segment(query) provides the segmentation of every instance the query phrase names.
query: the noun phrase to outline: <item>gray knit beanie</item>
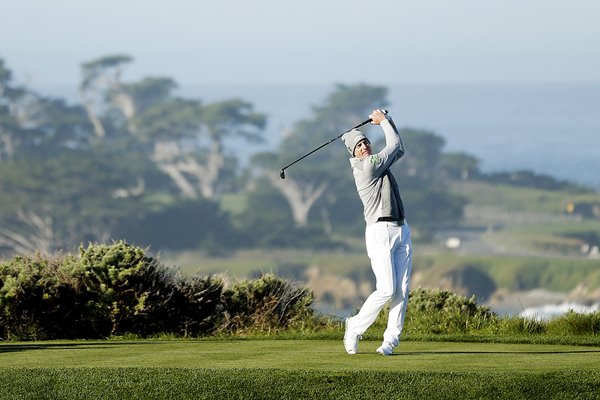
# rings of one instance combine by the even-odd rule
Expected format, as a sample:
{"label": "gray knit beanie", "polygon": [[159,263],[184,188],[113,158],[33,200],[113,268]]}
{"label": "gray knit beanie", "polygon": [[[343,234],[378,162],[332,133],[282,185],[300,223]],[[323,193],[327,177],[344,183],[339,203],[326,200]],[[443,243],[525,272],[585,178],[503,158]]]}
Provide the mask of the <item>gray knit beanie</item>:
{"label": "gray knit beanie", "polygon": [[368,140],[364,134],[360,131],[355,129],[346,133],[341,137],[346,147],[350,154],[354,157],[354,150],[356,146],[361,140],[366,139]]}

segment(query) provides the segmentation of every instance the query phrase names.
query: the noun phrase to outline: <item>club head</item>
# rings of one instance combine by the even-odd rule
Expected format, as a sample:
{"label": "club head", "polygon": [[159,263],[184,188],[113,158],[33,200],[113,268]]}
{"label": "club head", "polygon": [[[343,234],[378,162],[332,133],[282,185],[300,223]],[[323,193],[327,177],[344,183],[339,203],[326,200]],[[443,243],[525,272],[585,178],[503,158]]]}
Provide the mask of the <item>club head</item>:
{"label": "club head", "polygon": [[283,169],[280,171],[280,175],[281,179],[285,179],[285,171]]}

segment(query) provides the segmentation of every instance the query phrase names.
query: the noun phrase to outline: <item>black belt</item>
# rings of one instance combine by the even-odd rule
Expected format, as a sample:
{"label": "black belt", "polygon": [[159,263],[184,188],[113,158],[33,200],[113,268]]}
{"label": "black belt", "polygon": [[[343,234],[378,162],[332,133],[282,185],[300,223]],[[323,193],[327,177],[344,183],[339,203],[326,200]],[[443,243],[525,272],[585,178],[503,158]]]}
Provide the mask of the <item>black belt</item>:
{"label": "black belt", "polygon": [[399,226],[403,225],[405,222],[404,218],[388,217],[381,217],[377,219],[377,222],[394,222],[398,223]]}

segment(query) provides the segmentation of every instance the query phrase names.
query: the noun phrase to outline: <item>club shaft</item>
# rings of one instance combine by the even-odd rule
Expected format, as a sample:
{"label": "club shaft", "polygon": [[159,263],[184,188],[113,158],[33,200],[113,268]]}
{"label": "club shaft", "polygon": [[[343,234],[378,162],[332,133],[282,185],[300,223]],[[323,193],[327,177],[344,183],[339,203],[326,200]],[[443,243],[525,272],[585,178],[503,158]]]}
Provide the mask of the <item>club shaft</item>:
{"label": "club shaft", "polygon": [[293,165],[314,153],[322,148],[335,141],[345,134],[346,133],[359,128],[371,122],[373,120],[369,119],[364,121],[350,129],[342,133],[336,137],[316,148],[298,159],[287,165],[281,169],[283,171]]}

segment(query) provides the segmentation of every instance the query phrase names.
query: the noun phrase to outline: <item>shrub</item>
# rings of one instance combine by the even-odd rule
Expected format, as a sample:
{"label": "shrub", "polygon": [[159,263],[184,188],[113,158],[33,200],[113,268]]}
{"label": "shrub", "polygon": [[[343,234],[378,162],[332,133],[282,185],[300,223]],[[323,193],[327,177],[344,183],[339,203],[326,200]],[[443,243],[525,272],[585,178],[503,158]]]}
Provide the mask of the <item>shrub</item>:
{"label": "shrub", "polygon": [[25,256],[17,256],[0,266],[0,322],[2,337],[9,339],[41,339],[98,337],[93,318],[89,318],[89,293],[81,289],[77,282],[63,267],[64,259],[59,256],[46,257],[37,254],[33,257]]}
{"label": "shrub", "polygon": [[544,322],[526,318],[515,316],[510,317],[505,317],[499,320],[498,323],[490,330],[495,334],[524,335],[537,335],[546,333],[546,325]]}
{"label": "shrub", "polygon": [[468,298],[448,291],[436,289],[424,289],[420,288],[410,292],[406,318],[406,331],[411,333],[430,334],[440,334],[463,333],[484,329],[496,321],[497,317],[488,307],[478,306],[475,296]]}
{"label": "shrub", "polygon": [[134,333],[146,335],[170,330],[177,321],[178,311],[176,305],[182,302],[177,289],[177,279],[173,271],[168,270],[155,259],[146,256],[143,249],[120,241],[110,245],[90,244],[87,248],[79,247],[79,258],[70,257],[65,267],[90,296],[87,306],[97,327],[102,327],[97,333],[103,336],[126,333]]}
{"label": "shrub", "polygon": [[180,317],[178,333],[184,337],[197,336],[213,332],[221,321],[224,307],[223,302],[223,294],[224,284],[222,280],[209,277],[193,276],[191,278],[180,281],[178,289],[183,296],[184,300],[179,308]]}
{"label": "shrub", "polygon": [[230,332],[258,331],[272,333],[291,328],[296,329],[306,328],[313,318],[313,311],[311,307],[314,301],[313,293],[307,288],[289,282],[269,274],[252,281],[242,281],[233,285],[224,291],[224,305],[225,309],[224,316],[220,329],[225,332]]}
{"label": "shrub", "polygon": [[588,314],[577,313],[571,310],[562,316],[550,320],[547,324],[548,333],[560,335],[575,335],[596,334],[600,334],[600,311]]}
{"label": "shrub", "polygon": [[0,265],[0,338],[11,340],[77,338],[99,338],[116,335],[146,336],[160,334],[173,334],[186,337],[215,333],[258,332],[278,332],[288,329],[303,329],[312,327],[315,320],[312,309],[313,293],[306,288],[269,275],[254,280],[236,283],[226,290],[223,281],[217,278],[195,276],[183,278],[177,273],[162,266],[157,260],[146,255],[144,250],[121,241],[110,245],[92,244],[79,248],[79,254],[63,257],[45,258],[39,255],[32,257],[17,257]]}
{"label": "shrub", "polygon": [[[9,338],[43,338],[48,335],[51,328],[47,326],[43,327],[43,321],[54,307],[50,303],[56,303],[56,297],[60,292],[56,280],[52,275],[47,273],[48,269],[56,270],[56,265],[48,260],[44,260],[39,254],[34,257],[16,257],[11,261],[0,264],[0,308],[2,312],[0,316],[0,325],[2,329],[2,336]],[[45,322],[52,322],[51,318]]]}
{"label": "shrub", "polygon": [[183,279],[173,270],[167,269],[156,260],[146,255],[143,249],[129,245],[124,242],[117,242],[110,245],[90,245],[86,248],[80,247],[78,256],[45,258],[40,255],[33,257],[16,257],[10,261],[0,264],[0,337],[8,339],[19,339],[98,338],[129,333],[140,336],[146,336],[161,333],[173,333],[184,336],[204,334],[213,331],[219,320],[223,283],[218,279],[195,277]]}

